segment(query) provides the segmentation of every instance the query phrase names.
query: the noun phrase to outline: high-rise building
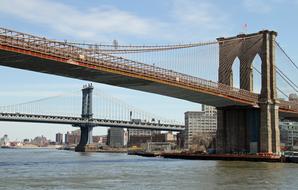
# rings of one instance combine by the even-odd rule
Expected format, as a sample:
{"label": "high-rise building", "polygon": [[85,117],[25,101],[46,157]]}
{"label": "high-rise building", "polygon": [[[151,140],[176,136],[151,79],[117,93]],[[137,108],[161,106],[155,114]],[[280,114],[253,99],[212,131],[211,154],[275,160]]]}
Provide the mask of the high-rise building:
{"label": "high-rise building", "polygon": [[117,128],[111,127],[113,128],[110,128],[108,133],[109,141],[109,146],[113,147],[117,147],[117,148],[125,146],[124,145],[124,129],[122,128]]}
{"label": "high-rise building", "polygon": [[81,132],[80,129],[77,129],[77,130],[69,132],[68,131],[65,135],[65,144],[70,144],[68,145],[73,144],[79,144]]}
{"label": "high-rise building", "polygon": [[150,136],[152,134],[152,130],[135,129],[128,129],[128,135],[131,136]]}
{"label": "high-rise building", "polygon": [[68,136],[69,132],[68,132],[64,135],[65,137],[64,136],[65,142],[64,140],[65,144],[69,144],[68,141],[69,143]]}
{"label": "high-rise building", "polygon": [[107,135],[102,135],[98,136],[94,136],[92,137],[93,139],[93,143],[101,144],[102,145],[106,145],[107,143]]}
{"label": "high-rise building", "polygon": [[34,138],[31,142],[31,143],[41,147],[46,146],[49,144],[49,140],[47,140],[47,138],[43,136],[38,136]]}
{"label": "high-rise building", "polygon": [[212,116],[217,115],[217,111],[215,107],[204,105],[202,105],[202,110],[205,114],[207,116]]}
{"label": "high-rise building", "polygon": [[160,131],[152,130],[134,129],[128,129],[128,141],[127,145],[130,146],[140,146],[142,144],[152,140],[152,136],[159,134],[160,134]]}
{"label": "high-rise building", "polygon": [[[151,130],[137,129],[130,128],[126,131],[128,131],[128,136],[150,136],[154,134],[160,133],[160,131]],[[132,122],[139,123],[143,121],[140,119],[131,119]],[[156,121],[154,120],[156,119],[152,119],[152,122]]]}
{"label": "high-rise building", "polygon": [[185,121],[184,142],[184,148],[190,148],[192,144],[193,137],[197,134],[206,134],[215,136],[216,135],[217,125],[217,115],[216,108],[210,106],[202,105],[202,111],[191,111],[185,112]]}
{"label": "high-rise building", "polygon": [[297,122],[293,122],[283,121],[281,122],[280,123],[280,136],[281,144],[282,144],[289,149],[294,150],[298,150],[298,124]]}
{"label": "high-rise building", "polygon": [[136,129],[128,129],[128,136],[150,136],[154,134],[159,134],[160,132],[161,131],[152,130]]}
{"label": "high-rise building", "polygon": [[58,144],[62,144],[63,142],[63,134],[61,133],[57,133],[56,136],[56,141],[54,141]]}

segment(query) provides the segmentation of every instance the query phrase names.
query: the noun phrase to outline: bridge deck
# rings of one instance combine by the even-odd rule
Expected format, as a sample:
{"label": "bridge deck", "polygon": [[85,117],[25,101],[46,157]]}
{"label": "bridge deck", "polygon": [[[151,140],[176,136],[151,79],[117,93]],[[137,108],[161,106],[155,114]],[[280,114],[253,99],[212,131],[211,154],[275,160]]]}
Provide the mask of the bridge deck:
{"label": "bridge deck", "polygon": [[161,130],[168,131],[183,131],[185,126],[179,125],[168,124],[156,123],[143,122],[123,121],[119,120],[99,119],[85,119],[78,117],[59,116],[41,115],[28,114],[12,113],[0,113],[0,121],[23,122],[43,123],[58,124],[69,124],[75,126],[81,124],[89,124],[97,126],[108,127],[128,128],[141,129]]}

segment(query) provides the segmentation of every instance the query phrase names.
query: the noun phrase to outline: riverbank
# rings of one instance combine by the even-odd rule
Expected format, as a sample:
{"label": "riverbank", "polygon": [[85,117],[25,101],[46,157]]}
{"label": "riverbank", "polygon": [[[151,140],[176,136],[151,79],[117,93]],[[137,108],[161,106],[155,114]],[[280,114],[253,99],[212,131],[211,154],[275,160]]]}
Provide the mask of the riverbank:
{"label": "riverbank", "polygon": [[[85,152],[96,153],[128,153],[128,152],[127,148],[107,148],[103,149],[97,148],[91,148],[93,149],[89,149],[89,150]],[[70,146],[72,147],[61,147],[57,149],[59,150],[64,150],[75,151],[75,146]]]}
{"label": "riverbank", "polygon": [[60,145],[53,145],[43,146],[39,146],[31,144],[27,144],[29,145],[17,146],[1,146],[0,148],[5,149],[58,149],[62,146]]}

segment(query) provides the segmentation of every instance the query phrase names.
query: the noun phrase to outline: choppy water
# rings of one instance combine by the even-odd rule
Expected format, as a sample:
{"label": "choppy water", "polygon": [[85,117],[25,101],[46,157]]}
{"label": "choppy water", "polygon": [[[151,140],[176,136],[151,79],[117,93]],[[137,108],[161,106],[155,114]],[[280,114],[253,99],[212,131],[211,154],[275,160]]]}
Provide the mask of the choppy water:
{"label": "choppy water", "polygon": [[123,190],[130,189],[159,189],[166,190],[179,189],[179,190],[216,189],[298,189],[298,164],[264,163],[242,162],[212,161],[198,161],[174,160],[159,158],[146,158],[121,154],[114,154],[96,153],[86,154],[67,151],[50,150],[42,149],[0,149],[0,189],[90,189],[119,189]]}

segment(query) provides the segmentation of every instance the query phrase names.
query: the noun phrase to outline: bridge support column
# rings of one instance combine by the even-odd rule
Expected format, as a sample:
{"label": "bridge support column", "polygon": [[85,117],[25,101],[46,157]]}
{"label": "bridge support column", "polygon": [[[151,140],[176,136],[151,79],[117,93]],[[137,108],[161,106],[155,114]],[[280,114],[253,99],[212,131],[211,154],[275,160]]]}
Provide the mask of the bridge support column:
{"label": "bridge support column", "polygon": [[280,136],[279,123],[279,119],[278,104],[266,103],[262,103],[264,104],[260,104],[261,110],[261,116],[260,137],[260,152],[275,153],[279,153],[280,151]]}
{"label": "bridge support column", "polygon": [[261,117],[260,136],[260,152],[265,152],[272,153],[272,139],[271,120],[271,116],[270,111],[271,111],[270,107],[272,107],[268,104],[264,103],[265,104],[260,104],[261,113]]}
{"label": "bridge support column", "polygon": [[277,104],[275,104],[271,106],[271,121],[272,139],[272,152],[276,153],[280,153],[280,136],[279,119],[279,108]]}
{"label": "bridge support column", "polygon": [[87,152],[89,149],[88,145],[93,143],[92,136],[92,134],[93,126],[81,126],[80,128],[81,132],[80,141],[78,145],[76,146],[75,151],[78,152]]}
{"label": "bridge support column", "polygon": [[[77,127],[80,127],[81,133],[80,141],[78,145],[76,146],[75,151],[80,152],[84,152],[91,151],[93,147],[89,146],[93,143],[92,136],[92,131],[94,126],[91,124],[83,124],[81,125],[77,125]],[[84,86],[82,90],[82,118],[86,119],[91,120],[93,116],[92,109],[92,97],[93,87],[90,83],[89,85]]]}
{"label": "bridge support column", "polygon": [[221,153],[247,152],[252,153],[262,152],[267,153],[280,153],[280,138],[279,123],[278,104],[261,104],[260,109],[254,108],[242,108],[232,107],[218,108],[218,122],[216,152]]}
{"label": "bridge support column", "polygon": [[218,121],[217,138],[216,153],[232,153],[239,152],[254,153],[258,152],[259,122],[259,110],[245,107],[227,107],[223,108],[218,108]]}
{"label": "bridge support column", "polygon": [[279,120],[279,115],[278,108],[279,102],[277,99],[276,83],[275,58],[275,42],[276,32],[268,32],[263,33],[263,50],[261,55],[262,63],[262,85],[261,92],[259,100],[259,103],[261,111],[261,116],[260,139],[260,152],[273,153],[280,153],[280,143]]}
{"label": "bridge support column", "polygon": [[226,138],[227,140],[226,133],[227,132],[226,129],[225,112],[224,110],[219,110],[221,109],[217,108],[217,126],[216,143],[216,152],[219,153],[225,153],[226,151]]}

